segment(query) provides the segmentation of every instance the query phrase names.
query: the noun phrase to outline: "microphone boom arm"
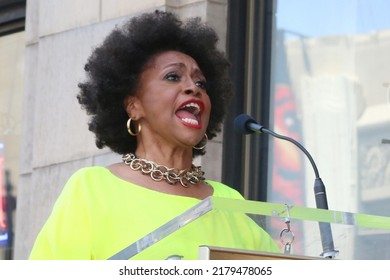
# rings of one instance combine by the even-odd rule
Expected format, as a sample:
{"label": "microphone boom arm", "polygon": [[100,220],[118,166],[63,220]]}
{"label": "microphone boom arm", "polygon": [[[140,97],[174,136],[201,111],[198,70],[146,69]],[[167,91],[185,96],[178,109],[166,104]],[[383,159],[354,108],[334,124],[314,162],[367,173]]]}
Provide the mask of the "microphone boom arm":
{"label": "microphone boom arm", "polygon": [[264,133],[270,134],[275,137],[280,139],[288,141],[294,144],[300,148],[305,154],[309,160],[314,170],[315,176],[316,178],[320,178],[318,170],[316,165],[312,157],[308,151],[297,141],[292,138],[278,134],[273,131],[267,129],[263,127],[261,130],[261,132],[266,132]]}
{"label": "microphone boom arm", "polygon": [[[319,174],[318,169],[312,157],[308,151],[297,141],[292,138],[285,136],[281,135],[262,126],[258,124],[250,117],[246,115],[242,114],[236,118],[236,124],[235,124],[237,131],[246,134],[254,132],[261,133],[265,133],[280,139],[288,141],[295,145],[306,155],[310,162],[314,171],[315,175],[314,190],[316,205],[317,209],[323,209],[328,210],[328,206],[326,193],[325,186]],[[334,245],[331,227],[329,223],[319,222],[320,233],[323,250],[321,254],[324,258],[329,258],[334,259],[338,251],[334,249]]]}

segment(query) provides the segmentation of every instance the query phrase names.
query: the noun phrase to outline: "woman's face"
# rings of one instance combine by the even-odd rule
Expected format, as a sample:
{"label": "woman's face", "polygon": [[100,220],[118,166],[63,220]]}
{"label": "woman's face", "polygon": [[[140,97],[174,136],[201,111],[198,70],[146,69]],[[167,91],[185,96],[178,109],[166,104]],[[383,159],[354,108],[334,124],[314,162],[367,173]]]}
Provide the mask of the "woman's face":
{"label": "woman's face", "polygon": [[136,95],[136,99],[140,106],[139,114],[138,118],[141,123],[143,135],[150,137],[154,137],[156,140],[165,141],[174,145],[182,145],[191,147],[199,143],[203,137],[208,125],[210,114],[211,106],[209,97],[206,91],[206,80],[196,61],[191,57],[183,53],[176,51],[166,51],[153,56],[141,74],[139,84]]}

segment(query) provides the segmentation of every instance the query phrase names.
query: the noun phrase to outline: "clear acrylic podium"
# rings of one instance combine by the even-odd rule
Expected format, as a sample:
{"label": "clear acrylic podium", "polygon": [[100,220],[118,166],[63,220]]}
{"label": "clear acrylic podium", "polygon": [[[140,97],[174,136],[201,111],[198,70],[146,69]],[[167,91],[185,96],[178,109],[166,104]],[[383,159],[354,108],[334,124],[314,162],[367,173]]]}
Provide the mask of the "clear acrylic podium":
{"label": "clear acrylic podium", "polygon": [[[109,259],[129,259],[159,242],[164,242],[165,238],[181,230],[195,221],[201,222],[202,218],[215,212],[238,213],[248,216],[268,232],[271,236],[280,246],[280,254],[216,247],[212,244],[204,244],[199,247],[199,259],[315,259],[322,258],[323,250],[319,224],[328,224],[331,228],[334,247],[337,252],[335,259],[350,260],[360,259],[365,260],[390,259],[390,217],[384,216],[377,216],[358,213],[344,212],[273,203],[212,197],[208,197],[193,207],[127,247]],[[290,249],[288,253],[284,252],[286,247]]]}

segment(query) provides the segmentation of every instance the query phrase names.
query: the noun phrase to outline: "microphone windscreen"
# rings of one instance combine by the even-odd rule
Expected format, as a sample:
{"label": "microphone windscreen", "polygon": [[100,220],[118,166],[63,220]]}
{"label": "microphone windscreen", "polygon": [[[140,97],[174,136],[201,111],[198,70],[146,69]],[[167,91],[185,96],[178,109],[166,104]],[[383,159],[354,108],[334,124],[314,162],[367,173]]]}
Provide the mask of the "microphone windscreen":
{"label": "microphone windscreen", "polygon": [[237,133],[244,134],[250,134],[254,132],[254,131],[251,130],[248,125],[250,123],[256,123],[256,121],[251,117],[245,114],[240,114],[242,115],[237,116],[234,121],[234,128]]}

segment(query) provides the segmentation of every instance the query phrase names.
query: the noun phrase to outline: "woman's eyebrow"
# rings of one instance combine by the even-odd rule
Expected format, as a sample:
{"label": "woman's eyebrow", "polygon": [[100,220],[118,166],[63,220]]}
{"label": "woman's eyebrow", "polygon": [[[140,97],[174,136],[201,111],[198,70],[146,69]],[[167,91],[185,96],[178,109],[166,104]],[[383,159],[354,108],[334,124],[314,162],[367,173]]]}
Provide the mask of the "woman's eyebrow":
{"label": "woman's eyebrow", "polygon": [[[173,66],[181,68],[186,68],[186,65],[184,63],[178,62],[173,62],[175,63],[171,63],[163,67],[163,69],[169,68]],[[195,68],[193,72],[196,74],[199,74],[203,76],[204,78],[204,75],[202,71],[197,67],[198,68]]]}
{"label": "woman's eyebrow", "polygon": [[163,69],[169,68],[173,66],[176,66],[181,68],[185,68],[185,64],[183,63],[177,62],[173,62],[175,63],[171,63],[163,67]]}

